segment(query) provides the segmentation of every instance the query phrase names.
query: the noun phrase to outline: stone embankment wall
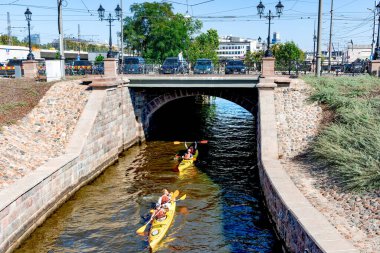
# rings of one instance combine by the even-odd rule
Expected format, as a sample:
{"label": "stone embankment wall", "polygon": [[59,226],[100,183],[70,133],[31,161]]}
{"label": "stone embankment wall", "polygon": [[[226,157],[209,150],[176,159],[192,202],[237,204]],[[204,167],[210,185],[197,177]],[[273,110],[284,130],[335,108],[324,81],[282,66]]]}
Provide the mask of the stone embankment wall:
{"label": "stone embankment wall", "polygon": [[[292,110],[296,110],[291,112],[292,117],[296,116],[301,112],[296,108],[303,105],[298,101],[294,101],[294,105],[290,105],[293,97],[299,95],[295,89],[295,95],[292,94],[292,85],[287,88],[283,88],[283,94],[278,95],[279,90],[275,91],[276,86],[275,79],[265,78],[260,80],[258,87],[259,91],[258,126],[258,156],[260,181],[268,209],[279,235],[284,241],[287,248],[290,252],[300,253],[345,252],[355,253],[359,252],[352,244],[341,236],[338,232],[320,212],[314,208],[296,186],[291,179],[282,165],[279,156],[279,150],[288,155],[293,155],[306,147],[305,143],[298,143],[302,135],[293,136],[287,133],[284,129],[282,133],[283,138],[278,138],[277,120],[276,113],[276,103],[279,103],[280,97],[284,101],[289,101],[288,108],[283,107],[283,111]],[[300,132],[305,131],[306,136],[315,130],[314,127],[308,128],[300,125]],[[290,146],[281,146],[283,142],[291,141]]]}
{"label": "stone embankment wall", "polygon": [[276,88],[274,94],[275,98],[276,118],[278,134],[279,150],[279,156],[282,158],[291,158],[300,154],[305,151],[310,143],[316,137],[322,118],[322,108],[316,103],[309,102],[309,96],[311,93],[310,87],[305,84],[300,80],[294,80],[289,87]]}
{"label": "stone embankment wall", "polygon": [[0,191],[0,252],[10,252],[53,212],[57,208],[63,203],[79,188],[93,179],[117,159],[120,152],[140,140],[140,130],[135,118],[134,112],[128,88],[120,85],[103,89],[98,88],[90,92],[87,102],[64,153],[58,157],[51,159],[31,172],[25,177],[19,179],[9,186]]}
{"label": "stone embankment wall", "polygon": [[49,159],[62,155],[67,144],[72,134],[91,92],[86,85],[80,85],[80,81],[69,81],[55,83],[47,92],[36,107],[25,117],[16,124],[3,127],[0,132],[0,190],[8,186],[43,164]]}

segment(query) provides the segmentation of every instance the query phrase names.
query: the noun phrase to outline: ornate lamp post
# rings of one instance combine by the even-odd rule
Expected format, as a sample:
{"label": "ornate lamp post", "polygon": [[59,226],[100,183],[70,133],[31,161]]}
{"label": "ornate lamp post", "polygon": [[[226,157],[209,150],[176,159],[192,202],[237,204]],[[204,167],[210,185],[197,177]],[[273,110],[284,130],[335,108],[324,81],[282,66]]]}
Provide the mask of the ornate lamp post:
{"label": "ornate lamp post", "polygon": [[378,60],[380,59],[380,55],[379,40],[380,24],[380,0],[379,2],[376,6],[376,12],[379,17],[378,22],[378,29],[377,38],[376,47],[374,55],[374,60]]}
{"label": "ornate lamp post", "polygon": [[282,15],[284,6],[280,0],[276,6],[275,5],[276,11],[276,15],[272,14],[272,12],[270,9],[267,15],[264,15],[265,6],[263,4],[261,0],[260,2],[257,6],[257,10],[260,17],[261,18],[263,17],[269,20],[268,32],[267,45],[267,49],[265,52],[265,57],[272,57],[273,55],[272,51],[270,49],[270,32],[271,20],[276,17],[278,17],[278,18]]}
{"label": "ornate lamp post", "polygon": [[115,14],[116,18],[114,18],[110,12],[107,18],[104,17],[105,13],[105,9],[104,9],[101,4],[100,7],[98,9],[99,18],[102,22],[104,20],[109,22],[109,50],[107,53],[107,58],[113,58],[112,51],[112,37],[111,32],[112,34],[111,27],[111,23],[116,20],[120,20],[121,16],[121,12],[122,10],[118,4],[116,8],[115,9]]}
{"label": "ornate lamp post", "polygon": [[33,53],[32,55],[31,41],[30,28],[30,24],[32,13],[29,9],[28,7],[27,9],[24,14],[25,14],[26,19],[28,23],[28,31],[29,37],[28,35],[29,45],[29,54],[27,56],[27,60],[33,60],[35,59]]}

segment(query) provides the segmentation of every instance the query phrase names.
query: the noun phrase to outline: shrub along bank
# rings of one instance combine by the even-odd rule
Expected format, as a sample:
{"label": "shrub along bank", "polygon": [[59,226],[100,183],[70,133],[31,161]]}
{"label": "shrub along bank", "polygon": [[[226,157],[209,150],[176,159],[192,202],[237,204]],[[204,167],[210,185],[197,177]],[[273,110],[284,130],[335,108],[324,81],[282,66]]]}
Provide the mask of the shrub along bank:
{"label": "shrub along bank", "polygon": [[310,100],[320,102],[328,107],[334,114],[334,120],[325,127],[324,127],[312,145],[312,154],[320,163],[326,167],[329,174],[345,189],[358,191],[380,189],[380,79],[368,76],[361,76],[359,77],[325,77],[321,78],[309,77],[304,78],[305,82],[311,84],[314,90]]}

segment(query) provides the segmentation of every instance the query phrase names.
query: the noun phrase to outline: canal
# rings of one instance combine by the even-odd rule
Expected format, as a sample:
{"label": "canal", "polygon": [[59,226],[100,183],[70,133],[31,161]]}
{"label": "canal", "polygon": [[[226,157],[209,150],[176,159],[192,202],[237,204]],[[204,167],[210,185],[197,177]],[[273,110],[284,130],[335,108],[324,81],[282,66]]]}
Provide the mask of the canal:
{"label": "canal", "polygon": [[[119,161],[105,171],[102,175],[79,191],[40,226],[21,246],[16,252],[47,252],[51,253],[66,252],[149,252],[147,237],[136,234],[136,230],[142,226],[149,218],[149,210],[159,197],[163,188],[180,191],[180,196],[187,193],[187,199],[178,202],[175,220],[161,244],[157,252],[281,252],[281,247],[270,224],[263,204],[257,172],[255,119],[251,114],[235,104],[218,98],[208,105],[196,104],[192,98],[172,101],[156,112],[152,120],[148,141],[140,146],[136,146],[123,153]],[[183,141],[208,140],[208,144],[199,144],[200,155],[198,164],[183,173],[176,172],[175,168],[178,162],[173,158],[178,151],[184,148],[184,144],[175,145],[172,141]]]}

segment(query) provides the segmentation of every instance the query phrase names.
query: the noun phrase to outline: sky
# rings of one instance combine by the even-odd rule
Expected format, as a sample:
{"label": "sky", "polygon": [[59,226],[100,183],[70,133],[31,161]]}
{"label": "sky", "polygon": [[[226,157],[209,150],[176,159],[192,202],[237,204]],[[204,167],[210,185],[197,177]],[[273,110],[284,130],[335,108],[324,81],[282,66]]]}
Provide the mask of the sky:
{"label": "sky", "polygon": [[[255,39],[259,37],[266,39],[268,35],[268,19],[258,17],[256,8],[260,0],[165,0],[172,3],[174,11],[185,15],[187,11],[194,18],[200,19],[203,23],[202,33],[212,28],[217,30],[220,37],[229,35]],[[322,50],[327,50],[329,41],[331,1],[333,1],[333,10],[332,41],[335,50],[344,49],[352,39],[353,44],[371,44],[372,40],[375,4],[375,0],[323,0],[322,37]],[[57,12],[57,0],[0,0],[0,33],[7,34],[7,11],[10,14],[12,34],[22,39],[27,35],[26,23],[24,13],[28,7],[33,14],[31,23],[32,33],[40,34],[42,43],[50,42],[58,37]],[[107,22],[99,21],[97,10],[100,4],[105,8],[107,15],[110,11],[114,16],[114,8],[122,2],[124,16],[131,16],[129,8],[132,3],[153,2],[140,0],[64,0],[63,19],[63,29],[66,36],[78,37],[78,23],[80,27],[81,38],[108,43],[109,32]],[[306,51],[313,51],[313,35],[317,25],[318,7],[318,0],[281,0],[284,7],[283,16],[272,19],[271,32],[278,32],[282,42],[293,41],[302,49]],[[265,7],[264,15],[270,11],[274,12],[278,0],[262,0]],[[117,42],[116,32],[120,32],[120,22],[115,21],[112,26],[113,32],[113,43]],[[378,16],[376,16],[376,33],[377,31]],[[165,2],[159,0],[155,2]]]}

